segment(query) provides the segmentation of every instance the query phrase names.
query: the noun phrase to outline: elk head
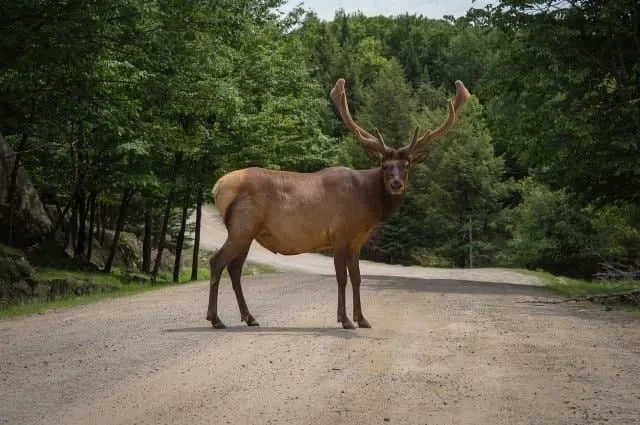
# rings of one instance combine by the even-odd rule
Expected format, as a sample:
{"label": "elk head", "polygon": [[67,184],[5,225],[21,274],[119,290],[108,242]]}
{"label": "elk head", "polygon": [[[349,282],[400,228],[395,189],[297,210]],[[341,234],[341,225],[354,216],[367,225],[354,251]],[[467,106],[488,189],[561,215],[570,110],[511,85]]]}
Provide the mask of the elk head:
{"label": "elk head", "polygon": [[355,135],[369,157],[380,164],[383,172],[385,186],[388,192],[393,195],[402,195],[406,190],[408,182],[408,173],[411,165],[423,162],[428,156],[432,149],[435,141],[445,136],[454,126],[459,108],[463,105],[470,95],[463,83],[459,80],[455,82],[456,88],[456,95],[454,99],[449,101],[448,117],[437,129],[428,131],[419,138],[419,127],[416,128],[412,141],[407,145],[397,150],[386,145],[381,134],[377,128],[374,129],[375,136],[358,125],[351,116],[348,106],[345,89],[345,80],[341,78],[337,81],[335,86],[330,93],[330,97],[336,105],[342,119],[345,124]]}

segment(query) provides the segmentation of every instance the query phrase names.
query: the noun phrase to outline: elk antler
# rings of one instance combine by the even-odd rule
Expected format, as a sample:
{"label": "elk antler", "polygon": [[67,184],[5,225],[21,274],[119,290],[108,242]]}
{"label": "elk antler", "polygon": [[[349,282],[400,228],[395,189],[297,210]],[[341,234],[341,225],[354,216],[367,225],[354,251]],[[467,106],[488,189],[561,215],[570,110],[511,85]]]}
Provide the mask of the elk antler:
{"label": "elk antler", "polygon": [[461,81],[455,81],[456,89],[456,95],[454,101],[450,100],[448,107],[449,111],[447,119],[436,129],[425,133],[422,137],[418,137],[419,128],[416,128],[412,142],[408,145],[398,150],[408,153],[415,162],[423,162],[430,150],[432,142],[439,138],[444,137],[451,129],[454,125],[460,108],[470,96],[469,92]]}
{"label": "elk antler", "polygon": [[343,121],[348,128],[354,133],[361,144],[366,149],[369,156],[375,159],[380,157],[376,153],[384,155],[393,151],[385,143],[378,129],[374,129],[376,136],[374,136],[358,125],[351,116],[348,106],[345,89],[345,80],[341,78],[337,80],[334,88],[330,91],[330,97],[336,105]]}

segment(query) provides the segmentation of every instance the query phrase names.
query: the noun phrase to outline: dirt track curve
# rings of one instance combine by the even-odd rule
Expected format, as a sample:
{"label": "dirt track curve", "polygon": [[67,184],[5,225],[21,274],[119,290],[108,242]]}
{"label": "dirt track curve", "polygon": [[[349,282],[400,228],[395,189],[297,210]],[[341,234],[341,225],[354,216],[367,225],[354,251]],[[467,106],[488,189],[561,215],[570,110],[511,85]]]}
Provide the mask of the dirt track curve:
{"label": "dirt track curve", "polygon": [[[250,308],[263,327],[249,328],[240,324],[237,306],[228,279],[221,286],[221,316],[230,328],[222,331],[211,329],[204,320],[208,289],[207,283],[183,285],[129,297],[12,320],[0,321],[0,424],[185,424],[442,424],[640,424],[640,318],[638,313],[608,311],[593,305],[542,303],[555,297],[529,276],[502,270],[434,270],[363,263],[363,308],[374,329],[342,330],[335,321],[337,292],[329,258],[312,255],[293,257],[273,256],[255,246],[250,258],[282,268],[283,273],[245,278],[244,290]],[[213,248],[225,238],[216,215],[208,209],[204,244]]]}

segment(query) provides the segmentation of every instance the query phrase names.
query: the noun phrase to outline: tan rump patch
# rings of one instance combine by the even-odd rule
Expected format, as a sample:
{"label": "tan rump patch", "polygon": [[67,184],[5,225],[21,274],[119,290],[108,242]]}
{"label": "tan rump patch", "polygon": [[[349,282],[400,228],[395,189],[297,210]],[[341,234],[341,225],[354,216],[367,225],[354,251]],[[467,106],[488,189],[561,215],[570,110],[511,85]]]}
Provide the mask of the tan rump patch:
{"label": "tan rump patch", "polygon": [[229,207],[236,197],[241,189],[246,178],[247,170],[244,169],[240,170],[236,170],[224,175],[218,179],[213,188],[212,193],[215,205],[219,211],[222,218],[226,218],[226,213]]}

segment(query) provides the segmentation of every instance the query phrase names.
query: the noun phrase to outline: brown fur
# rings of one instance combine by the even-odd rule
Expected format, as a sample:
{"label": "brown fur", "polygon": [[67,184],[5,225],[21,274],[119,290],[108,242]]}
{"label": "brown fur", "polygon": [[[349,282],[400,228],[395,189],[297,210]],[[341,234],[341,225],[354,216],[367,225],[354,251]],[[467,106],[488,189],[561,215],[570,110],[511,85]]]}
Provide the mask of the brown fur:
{"label": "brown fur", "polygon": [[341,167],[332,167],[313,173],[301,173],[277,171],[259,168],[250,168],[232,172],[219,179],[214,188],[215,203],[225,221],[231,203],[235,214],[250,216],[252,220],[241,225],[242,231],[256,239],[264,247],[275,253],[291,255],[344,245],[354,240],[363,239],[377,226],[395,209],[400,198],[386,195],[382,170],[353,170]]}

